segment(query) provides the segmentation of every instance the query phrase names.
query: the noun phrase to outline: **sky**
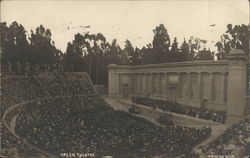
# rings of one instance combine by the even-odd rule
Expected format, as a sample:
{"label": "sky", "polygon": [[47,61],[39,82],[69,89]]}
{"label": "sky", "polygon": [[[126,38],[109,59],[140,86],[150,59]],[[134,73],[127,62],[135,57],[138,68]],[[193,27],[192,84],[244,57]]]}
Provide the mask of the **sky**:
{"label": "sky", "polygon": [[[73,41],[75,33],[84,33],[89,31],[91,33],[102,33],[110,43],[115,37],[122,48],[126,39],[130,40],[134,46],[139,48],[153,42],[153,29],[160,24],[164,24],[168,31],[171,41],[176,37],[179,45],[183,42],[184,36],[187,40],[191,36],[198,37],[202,39],[208,40],[208,45],[212,50],[216,49],[211,41],[218,41],[223,33],[225,33],[227,24],[249,24],[249,4],[248,0],[178,0],[146,1],[91,1],[69,0],[64,1],[54,0],[38,0],[34,1],[26,0],[1,0],[1,20],[9,24],[14,21],[23,25],[29,34],[31,29],[35,30],[35,28],[41,24],[51,30],[53,39],[57,48],[65,52],[68,42]],[[81,26],[90,26],[88,29]],[[212,27],[213,23],[216,26]]]}

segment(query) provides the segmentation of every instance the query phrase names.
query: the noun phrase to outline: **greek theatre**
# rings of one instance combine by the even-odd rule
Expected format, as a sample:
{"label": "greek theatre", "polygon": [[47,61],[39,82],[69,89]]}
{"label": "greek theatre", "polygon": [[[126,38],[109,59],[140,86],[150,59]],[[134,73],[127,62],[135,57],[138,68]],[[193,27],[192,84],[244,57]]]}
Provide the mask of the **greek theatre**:
{"label": "greek theatre", "polygon": [[248,76],[248,70],[247,66],[248,64],[247,55],[240,50],[236,49],[231,51],[227,57],[227,60],[211,61],[199,61],[185,62],[167,63],[143,65],[131,66],[124,66],[113,64],[109,64],[109,96],[117,98],[127,98],[133,96],[144,96],[176,102],[185,105],[200,107],[216,110],[226,110],[227,112],[228,120],[233,120],[248,114],[250,109],[247,84]]}

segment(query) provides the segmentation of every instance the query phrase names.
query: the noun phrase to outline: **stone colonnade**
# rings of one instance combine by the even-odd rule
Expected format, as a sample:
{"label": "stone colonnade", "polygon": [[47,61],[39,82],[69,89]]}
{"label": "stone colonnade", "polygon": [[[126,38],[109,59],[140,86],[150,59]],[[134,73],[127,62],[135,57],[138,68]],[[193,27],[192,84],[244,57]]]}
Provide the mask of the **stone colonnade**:
{"label": "stone colonnade", "polygon": [[[208,107],[207,108],[219,110],[225,110],[227,102],[228,77],[228,73],[225,69],[224,71],[214,71],[208,72],[204,71],[196,72],[193,71],[187,72],[182,71],[178,72],[140,72],[132,73],[124,72],[116,73],[117,79],[110,83],[109,87],[113,87],[117,93],[112,96],[119,97],[124,97],[124,93],[129,93],[125,96],[145,96],[179,102],[185,105],[199,106],[203,105]],[[127,85],[127,90],[124,91],[124,89]]]}
{"label": "stone colonnade", "polygon": [[168,63],[144,65],[132,66],[109,65],[109,96],[124,98],[131,96],[144,96],[167,100],[180,103],[184,105],[195,106],[200,107],[204,106],[205,108],[217,110],[226,110],[228,115],[232,118],[244,116],[246,111],[250,106],[246,101],[246,77],[247,79],[246,73],[247,69],[246,64],[246,57],[245,53],[239,50],[233,50],[228,56],[228,60],[212,61],[200,61],[188,62]]}

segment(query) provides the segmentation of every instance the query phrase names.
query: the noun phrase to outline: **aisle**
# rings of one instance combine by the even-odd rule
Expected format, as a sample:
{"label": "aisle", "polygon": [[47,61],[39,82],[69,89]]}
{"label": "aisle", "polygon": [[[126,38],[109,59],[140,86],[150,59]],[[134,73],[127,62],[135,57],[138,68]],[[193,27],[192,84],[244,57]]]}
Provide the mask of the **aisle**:
{"label": "aisle", "polygon": [[109,104],[116,110],[120,110],[123,111],[128,112],[128,109],[130,108],[126,107],[114,99],[106,97],[103,99]]}
{"label": "aisle", "polygon": [[[127,104],[123,104],[119,101],[118,100],[106,97],[104,98],[106,102],[112,106],[115,110],[119,110],[123,111],[128,112],[128,109],[131,107]],[[140,114],[136,114],[130,113],[131,114],[138,117],[143,118],[149,121],[158,126],[162,126],[162,125],[158,123],[155,119],[150,118]]]}

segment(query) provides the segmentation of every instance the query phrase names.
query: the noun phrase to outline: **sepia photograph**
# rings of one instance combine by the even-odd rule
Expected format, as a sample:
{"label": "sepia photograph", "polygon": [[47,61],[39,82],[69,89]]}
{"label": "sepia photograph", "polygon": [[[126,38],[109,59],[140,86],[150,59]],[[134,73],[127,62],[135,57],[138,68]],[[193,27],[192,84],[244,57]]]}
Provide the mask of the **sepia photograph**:
{"label": "sepia photograph", "polygon": [[0,158],[250,158],[250,0],[93,0],[0,0],[0,116]]}

